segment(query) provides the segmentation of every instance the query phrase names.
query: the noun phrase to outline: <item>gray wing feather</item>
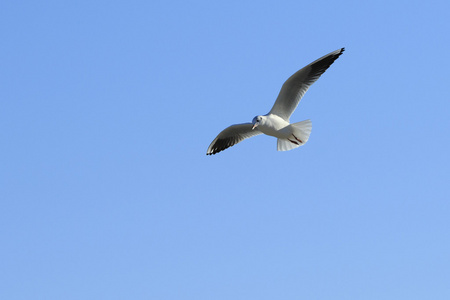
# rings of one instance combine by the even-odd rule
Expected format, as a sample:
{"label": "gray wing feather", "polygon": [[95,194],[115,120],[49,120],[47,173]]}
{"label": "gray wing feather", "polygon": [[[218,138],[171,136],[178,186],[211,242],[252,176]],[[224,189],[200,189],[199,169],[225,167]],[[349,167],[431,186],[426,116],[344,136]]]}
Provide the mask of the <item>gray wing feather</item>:
{"label": "gray wing feather", "polygon": [[298,105],[303,96],[309,88],[330,66],[344,51],[344,47],[326,55],[320,58],[293,74],[283,85],[278,96],[276,101],[269,114],[276,114],[289,122],[290,117]]}
{"label": "gray wing feather", "polygon": [[257,129],[252,130],[253,123],[244,123],[242,124],[238,124],[232,125],[228,127],[221,132],[219,134],[212,142],[208,148],[207,155],[215,154],[232,146],[246,139],[263,133]]}

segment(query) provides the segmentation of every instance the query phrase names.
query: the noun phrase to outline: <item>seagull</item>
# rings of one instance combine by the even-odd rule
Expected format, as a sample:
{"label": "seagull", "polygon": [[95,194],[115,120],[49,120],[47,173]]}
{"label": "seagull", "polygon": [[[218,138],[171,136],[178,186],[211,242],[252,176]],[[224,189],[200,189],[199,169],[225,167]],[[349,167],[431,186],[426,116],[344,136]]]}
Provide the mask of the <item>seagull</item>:
{"label": "seagull", "polygon": [[330,66],[346,49],[341,48],[322,57],[311,63],[298,71],[286,80],[282,87],[278,96],[272,108],[268,114],[255,116],[251,123],[245,123],[232,125],[220,132],[207,149],[207,155],[212,155],[220,152],[248,138],[262,134],[272,136],[277,138],[277,151],[285,151],[293,149],[303,145],[308,141],[312,128],[312,124],[310,120],[306,120],[298,123],[290,123],[290,117],[298,105],[303,96],[309,88]]}

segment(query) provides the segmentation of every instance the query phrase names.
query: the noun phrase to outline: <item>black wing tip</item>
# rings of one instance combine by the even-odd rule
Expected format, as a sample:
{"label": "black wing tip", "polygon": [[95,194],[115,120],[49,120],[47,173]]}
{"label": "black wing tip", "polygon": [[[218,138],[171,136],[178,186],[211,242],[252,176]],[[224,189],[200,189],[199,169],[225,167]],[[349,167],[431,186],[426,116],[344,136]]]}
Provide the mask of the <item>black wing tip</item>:
{"label": "black wing tip", "polygon": [[226,149],[227,148],[223,149],[219,149],[215,148],[216,149],[213,149],[209,152],[206,153],[207,157],[209,154],[209,156],[214,155]]}
{"label": "black wing tip", "polygon": [[236,142],[231,139],[218,139],[218,140],[214,142],[213,146],[207,151],[206,155],[214,155],[234,145],[235,143]]}
{"label": "black wing tip", "polygon": [[343,47],[339,49],[339,53],[338,51],[337,53],[333,55],[334,59],[333,61],[337,59],[340,55],[342,55],[345,50],[345,47]]}
{"label": "black wing tip", "polygon": [[340,57],[345,50],[345,48],[344,47],[339,50],[337,50],[321,58],[317,61],[312,64],[313,71],[311,71],[319,76],[319,77]]}

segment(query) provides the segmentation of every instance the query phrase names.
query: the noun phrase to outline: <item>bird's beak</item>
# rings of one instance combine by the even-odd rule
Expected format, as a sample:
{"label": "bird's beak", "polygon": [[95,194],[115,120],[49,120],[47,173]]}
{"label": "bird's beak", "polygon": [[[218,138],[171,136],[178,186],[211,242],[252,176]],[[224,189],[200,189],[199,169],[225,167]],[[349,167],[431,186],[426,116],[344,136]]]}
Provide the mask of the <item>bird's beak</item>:
{"label": "bird's beak", "polygon": [[252,128],[253,131],[258,125],[259,124],[255,123]]}

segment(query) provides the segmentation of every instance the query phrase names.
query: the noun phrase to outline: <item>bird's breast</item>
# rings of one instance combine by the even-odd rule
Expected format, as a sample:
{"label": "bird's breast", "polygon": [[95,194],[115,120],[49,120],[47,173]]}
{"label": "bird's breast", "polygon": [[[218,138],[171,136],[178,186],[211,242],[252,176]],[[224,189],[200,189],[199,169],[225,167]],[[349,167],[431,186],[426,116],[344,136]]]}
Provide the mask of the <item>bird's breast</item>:
{"label": "bird's breast", "polygon": [[258,126],[259,130],[265,134],[268,135],[280,138],[284,138],[284,132],[282,129],[289,125],[289,122],[286,121],[280,117],[271,114],[267,116],[264,123]]}

